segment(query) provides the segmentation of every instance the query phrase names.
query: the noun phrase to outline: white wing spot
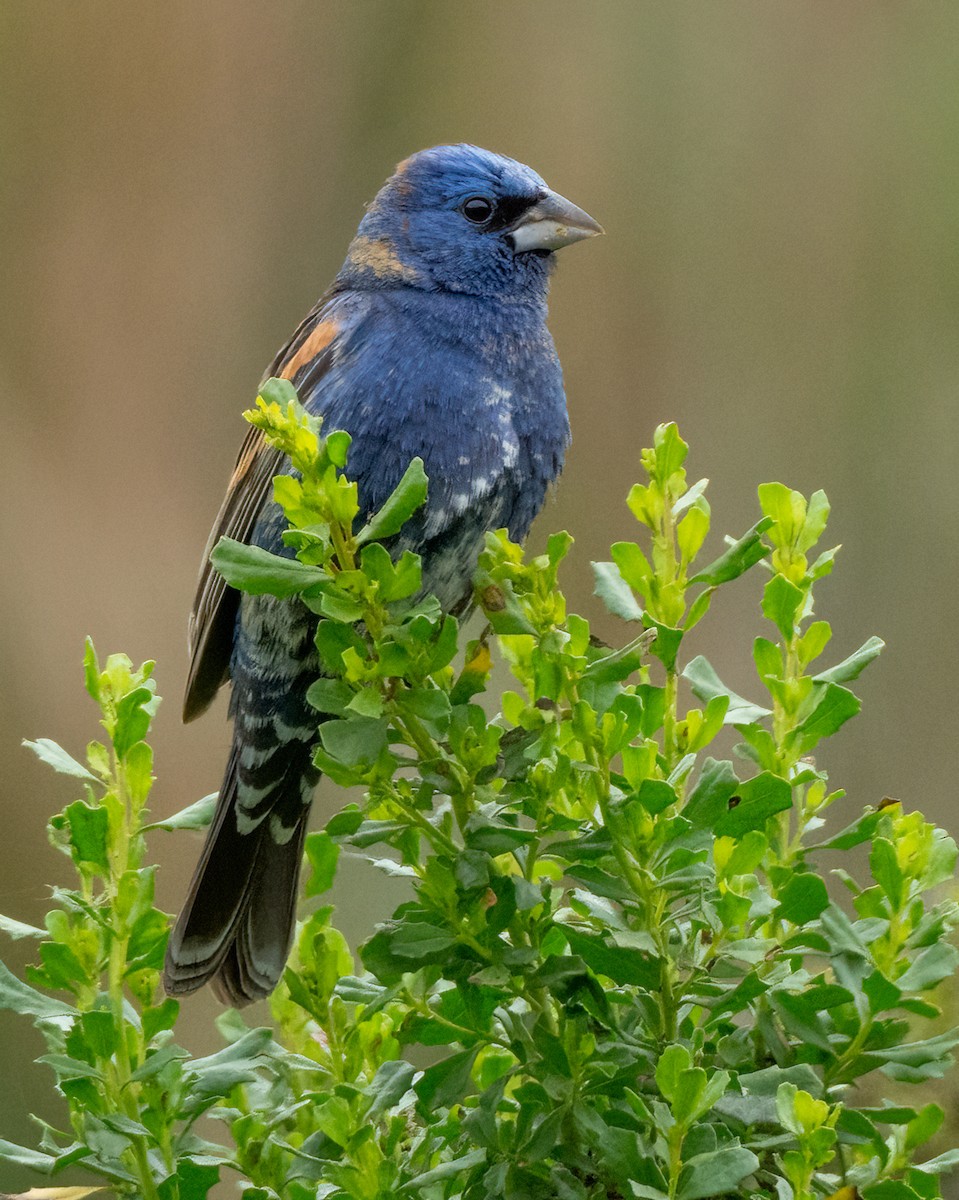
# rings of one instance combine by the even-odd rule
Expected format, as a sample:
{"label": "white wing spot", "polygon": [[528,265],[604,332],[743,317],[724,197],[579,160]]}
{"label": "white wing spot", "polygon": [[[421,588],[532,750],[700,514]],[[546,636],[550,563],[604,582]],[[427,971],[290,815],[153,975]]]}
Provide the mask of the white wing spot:
{"label": "white wing spot", "polygon": [[284,845],[288,843],[296,830],[296,825],[290,826],[285,826],[277,815],[272,815],[270,819],[270,832],[273,839],[278,845]]}
{"label": "white wing spot", "polygon": [[486,404],[490,407],[495,407],[511,399],[513,393],[511,389],[502,386],[493,382],[491,388],[486,398]]}

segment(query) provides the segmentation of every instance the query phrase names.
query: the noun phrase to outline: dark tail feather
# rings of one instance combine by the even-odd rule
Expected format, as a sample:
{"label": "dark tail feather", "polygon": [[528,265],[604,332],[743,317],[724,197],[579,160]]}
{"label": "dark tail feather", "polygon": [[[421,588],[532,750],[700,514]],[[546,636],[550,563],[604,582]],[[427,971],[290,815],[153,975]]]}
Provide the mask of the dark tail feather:
{"label": "dark tail feather", "polygon": [[223,1002],[239,1007],[270,994],[281,978],[288,958],[296,919],[298,884],[308,812],[306,808],[289,841],[282,845],[275,842],[268,832],[262,836],[254,874],[250,881],[245,908],[218,971],[212,980],[214,992]]}
{"label": "dark tail feather", "polygon": [[301,771],[295,770],[283,782],[294,789],[297,817],[287,841],[277,842],[269,812],[251,832],[240,833],[236,819],[238,753],[235,746],[226,771],[215,815],[185,903],[169,940],[164,970],[164,987],[170,995],[187,994],[212,981],[219,999],[239,1007],[269,994],[279,981],[287,959],[295,923],[300,865],[309,809],[300,798]]}

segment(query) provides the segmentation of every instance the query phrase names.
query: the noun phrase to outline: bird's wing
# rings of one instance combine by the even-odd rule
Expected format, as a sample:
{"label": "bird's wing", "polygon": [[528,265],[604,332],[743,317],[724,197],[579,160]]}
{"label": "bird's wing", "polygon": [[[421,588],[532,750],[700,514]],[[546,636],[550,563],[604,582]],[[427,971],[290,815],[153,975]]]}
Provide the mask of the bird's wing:
{"label": "bird's wing", "polygon": [[[242,542],[248,541],[263,507],[270,498],[272,480],[280,471],[283,455],[268,446],[261,431],[251,428],[244,439],[229,485],[206,546],[189,624],[190,665],[184,697],[183,718],[187,722],[202,714],[229,676],[235,624],[240,594],[226,584],[210,563],[210,553],[223,536]],[[326,315],[327,307],[325,299],[313,309],[272,363],[267,375],[290,379],[303,396],[314,390],[331,365],[339,324]]]}

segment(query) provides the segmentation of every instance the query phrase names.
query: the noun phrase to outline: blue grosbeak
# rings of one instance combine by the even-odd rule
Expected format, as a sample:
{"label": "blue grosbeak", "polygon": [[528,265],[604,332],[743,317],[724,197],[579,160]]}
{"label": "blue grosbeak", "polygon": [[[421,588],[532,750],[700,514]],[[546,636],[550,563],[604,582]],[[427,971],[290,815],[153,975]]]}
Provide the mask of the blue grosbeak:
{"label": "blue grosbeak", "polygon": [[[486,531],[505,526],[513,539],[522,540],[563,464],[569,431],[560,365],[546,323],[548,282],[555,250],[603,231],[589,215],[552,191],[528,166],[463,143],[434,147],[402,162],[368,208],[336,280],[273,362],[268,374],[291,379],[307,409],[352,435],[349,469],[367,513],[380,508],[414,455],[424,459],[430,499],[401,532],[396,550],[410,548],[422,556],[424,585],[450,612],[467,608],[478,553]],[[319,774],[312,761],[319,719],[305,695],[320,670],[313,640],[316,619],[298,601],[240,594],[226,586],[206,560],[202,569],[191,621],[191,660],[183,719],[203,713],[224,681],[232,680],[233,743],[213,820],[188,896],[170,940],[164,978],[169,993],[187,993],[212,980],[220,998],[239,1006],[273,990],[286,963],[295,919],[298,877],[310,803]],[[282,512],[272,499],[271,480],[286,467],[255,429],[247,434],[207,549],[225,535],[284,554]]]}

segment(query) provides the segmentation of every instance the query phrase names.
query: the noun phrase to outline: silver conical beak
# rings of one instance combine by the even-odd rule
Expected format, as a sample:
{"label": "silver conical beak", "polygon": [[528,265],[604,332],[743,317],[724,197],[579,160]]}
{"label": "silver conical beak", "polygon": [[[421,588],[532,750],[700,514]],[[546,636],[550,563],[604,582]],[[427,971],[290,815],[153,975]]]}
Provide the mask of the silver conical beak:
{"label": "silver conical beak", "polygon": [[517,253],[537,250],[554,251],[567,245],[604,233],[603,227],[583,210],[559,194],[549,191],[546,196],[526,211],[511,232],[514,248]]}

